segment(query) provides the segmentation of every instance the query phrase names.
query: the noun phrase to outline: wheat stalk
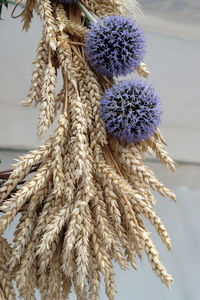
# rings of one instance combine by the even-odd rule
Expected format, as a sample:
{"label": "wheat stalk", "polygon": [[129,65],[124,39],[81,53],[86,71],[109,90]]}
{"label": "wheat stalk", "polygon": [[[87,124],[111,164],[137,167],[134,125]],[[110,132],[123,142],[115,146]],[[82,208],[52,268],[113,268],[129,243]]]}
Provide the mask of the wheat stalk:
{"label": "wheat stalk", "polygon": [[[43,145],[19,158],[8,178],[0,189],[1,201],[0,210],[4,213],[0,218],[0,230],[2,234],[17,214],[21,214],[14,236],[14,244],[12,249],[0,235],[0,272],[2,276],[0,283],[0,294],[3,299],[15,299],[10,280],[15,280],[20,296],[27,300],[35,300],[35,288],[39,289],[42,299],[68,299],[72,286],[79,300],[98,300],[101,276],[104,278],[106,294],[109,300],[114,300],[116,292],[114,278],[113,261],[117,262],[122,269],[126,269],[129,262],[136,270],[136,255],[141,259],[145,251],[153,270],[169,288],[172,278],[162,264],[149,232],[144,225],[144,217],[150,222],[170,251],[171,240],[164,225],[154,209],[155,201],[150,189],[155,190],[163,196],[175,200],[175,195],[158,180],[153,172],[144,162],[146,153],[157,156],[169,169],[174,170],[174,163],[167,153],[166,144],[159,129],[147,141],[131,144],[118,141],[108,136],[100,115],[100,99],[107,88],[118,82],[114,77],[113,82],[91,69],[86,59],[83,42],[88,29],[84,25],[88,14],[80,11],[80,6],[73,4],[64,6],[56,2],[52,4],[50,0],[28,0],[22,16],[24,28],[28,30],[34,8],[43,22],[43,33],[38,48],[30,90],[24,105],[40,104],[40,116],[38,128],[40,136],[44,135],[58,113],[57,127]],[[81,0],[94,19],[110,15],[125,15],[129,1],[113,0]],[[61,91],[56,94],[56,79],[60,68],[63,80]],[[138,69],[138,73],[145,77],[149,72],[143,62]]]}

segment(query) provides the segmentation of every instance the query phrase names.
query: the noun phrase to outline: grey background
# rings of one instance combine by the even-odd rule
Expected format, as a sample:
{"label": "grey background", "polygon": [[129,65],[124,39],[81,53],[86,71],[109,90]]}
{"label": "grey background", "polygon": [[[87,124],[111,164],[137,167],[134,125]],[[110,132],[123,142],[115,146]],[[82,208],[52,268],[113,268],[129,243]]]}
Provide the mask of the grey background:
{"label": "grey background", "polygon": [[[170,292],[162,285],[157,277],[152,273],[151,268],[145,257],[142,263],[138,262],[138,271],[121,271],[116,265],[116,278],[118,293],[116,300],[151,299],[195,300],[199,299],[200,269],[200,244],[199,233],[200,225],[199,214],[200,206],[199,202],[200,188],[199,182],[200,174],[200,138],[199,134],[200,124],[199,119],[200,107],[199,103],[200,97],[199,73],[200,67],[200,4],[199,0],[162,0],[140,0],[145,13],[145,17],[139,17],[138,21],[144,29],[148,45],[148,52],[145,60],[151,71],[151,76],[150,80],[160,95],[164,111],[162,126],[162,131],[168,142],[168,149],[173,158],[178,161],[176,174],[172,174],[157,162],[148,162],[165,184],[174,190],[177,196],[178,203],[174,204],[156,195],[157,201],[157,211],[163,220],[173,240],[173,249],[170,254],[162,244],[150,225],[148,227],[159,250],[163,262],[174,277],[175,281]],[[36,128],[38,113],[34,108],[21,108],[20,103],[27,94],[31,78],[32,62],[35,56],[35,50],[41,34],[41,24],[39,19],[35,18],[28,33],[21,33],[21,25],[19,21],[10,18],[11,9],[3,12],[4,21],[0,23],[0,54],[1,60],[0,79],[0,158],[2,162],[0,169],[8,168],[17,156],[27,149],[34,149],[41,141],[37,140]],[[6,231],[6,236],[12,241],[13,225]],[[101,300],[106,299],[102,283]],[[76,299],[73,294],[71,299]]]}

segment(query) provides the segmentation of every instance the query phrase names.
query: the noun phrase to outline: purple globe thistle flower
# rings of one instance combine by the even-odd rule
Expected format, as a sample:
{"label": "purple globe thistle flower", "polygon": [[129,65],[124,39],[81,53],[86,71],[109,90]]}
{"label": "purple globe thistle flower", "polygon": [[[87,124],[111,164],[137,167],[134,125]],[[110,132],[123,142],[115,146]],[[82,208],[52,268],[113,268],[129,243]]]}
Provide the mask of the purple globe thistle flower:
{"label": "purple globe thistle flower", "polygon": [[146,48],[144,36],[140,28],[132,22],[129,18],[115,15],[116,16],[109,16],[99,20],[92,25],[85,39],[85,50],[88,62],[89,62],[90,66],[100,73],[109,77],[125,75],[135,70],[143,60]]}
{"label": "purple globe thistle flower", "polygon": [[130,80],[128,81],[121,81],[106,91],[100,102],[100,112],[107,131],[110,135],[117,138],[122,141],[133,143],[149,138],[155,131],[160,122],[161,111],[161,107],[159,99],[153,87],[146,82],[141,80]]}

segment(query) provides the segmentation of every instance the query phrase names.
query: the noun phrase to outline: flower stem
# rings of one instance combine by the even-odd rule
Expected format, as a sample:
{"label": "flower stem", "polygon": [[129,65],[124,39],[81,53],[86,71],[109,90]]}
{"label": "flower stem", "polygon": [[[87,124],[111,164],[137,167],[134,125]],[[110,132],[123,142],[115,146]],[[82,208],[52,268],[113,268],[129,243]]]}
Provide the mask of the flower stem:
{"label": "flower stem", "polygon": [[97,22],[96,18],[92,16],[92,15],[83,4],[79,1],[78,0],[77,4],[85,14],[86,16],[92,24],[93,24]]}

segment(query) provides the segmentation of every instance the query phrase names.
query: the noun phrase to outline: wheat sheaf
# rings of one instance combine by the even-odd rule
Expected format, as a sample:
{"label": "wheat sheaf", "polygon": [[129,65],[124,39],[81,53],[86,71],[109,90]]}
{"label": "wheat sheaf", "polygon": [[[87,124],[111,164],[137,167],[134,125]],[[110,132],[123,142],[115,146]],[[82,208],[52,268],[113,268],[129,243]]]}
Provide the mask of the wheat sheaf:
{"label": "wheat sheaf", "polygon": [[[101,96],[119,80],[113,77],[113,81],[91,68],[86,58],[84,47],[84,40],[89,28],[85,25],[87,16],[76,3],[65,4],[64,1],[36,0],[27,0],[21,15],[24,30],[28,30],[35,10],[43,22],[43,31],[37,50],[32,79],[28,95],[23,104],[27,106],[34,104],[40,106],[40,113],[38,125],[38,135],[43,138],[52,123],[57,121],[57,126],[53,134],[48,137],[43,145],[19,158],[10,175],[0,189],[1,206],[0,233],[2,234],[18,213],[20,218],[14,234],[13,247],[9,246],[4,237],[0,236],[0,291],[1,299],[17,299],[11,282],[15,281],[20,297],[27,300],[35,300],[35,289],[39,290],[42,299],[68,299],[73,286],[78,300],[99,300],[100,279],[104,278],[106,296],[111,300],[115,298],[116,290],[113,266],[114,262],[118,263],[123,270],[127,269],[130,263],[136,270],[136,255],[141,259],[144,251],[154,271],[168,288],[173,280],[160,260],[158,252],[144,223],[144,218],[149,221],[169,250],[171,249],[171,241],[166,229],[154,208],[155,202],[151,190],[155,191],[164,196],[176,201],[175,195],[161,183],[154,173],[145,163],[146,154],[154,155],[171,170],[175,170],[174,162],[167,153],[165,140],[158,128],[148,139],[133,143],[122,141],[108,134],[102,120],[99,107]],[[94,18],[102,18],[113,15],[124,16],[129,1],[113,0],[82,0],[81,3]],[[149,75],[146,65],[142,62],[137,69],[139,75],[145,77]],[[63,83],[62,89],[56,94],[56,86],[58,71],[62,73]]]}

